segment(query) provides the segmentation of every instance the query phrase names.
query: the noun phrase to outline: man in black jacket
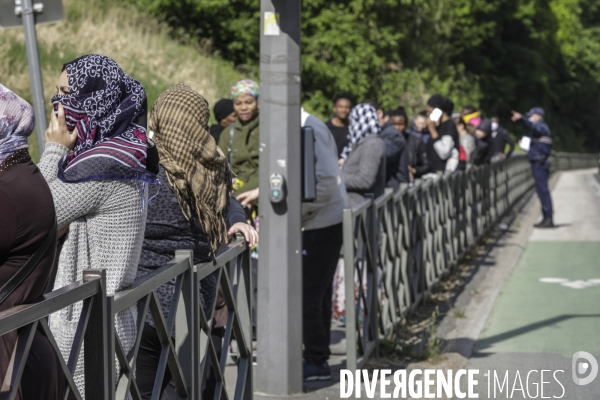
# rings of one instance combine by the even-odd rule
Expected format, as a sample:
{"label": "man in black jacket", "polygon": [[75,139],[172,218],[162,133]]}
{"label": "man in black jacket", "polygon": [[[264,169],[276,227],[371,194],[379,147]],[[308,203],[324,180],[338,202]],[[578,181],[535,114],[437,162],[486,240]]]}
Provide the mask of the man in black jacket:
{"label": "man in black jacket", "polygon": [[354,104],[353,97],[348,93],[339,93],[333,100],[333,116],[326,124],[334,138],[335,139],[338,151],[338,157],[340,157],[343,150],[349,143],[349,116]]}
{"label": "man in black jacket", "polygon": [[[382,128],[379,134],[385,145],[386,161],[386,187],[390,187],[397,191],[400,183],[407,182],[409,173],[407,168],[407,164],[402,160],[406,141],[401,131],[392,123],[391,118],[393,111],[389,111],[379,118]],[[405,120],[404,127],[407,125]]]}
{"label": "man in black jacket", "polygon": [[[515,142],[511,137],[509,132],[504,128],[499,125],[499,120],[498,116],[492,116],[490,119],[491,123],[492,133],[492,157],[505,157],[509,158],[514,150],[515,146]],[[509,146],[508,152],[505,153],[507,145]]]}
{"label": "man in black jacket", "polygon": [[389,120],[396,129],[401,132],[406,142],[399,161],[398,169],[398,173],[393,181],[388,181],[388,186],[398,188],[401,183],[413,183],[415,179],[429,172],[429,166],[427,163],[425,149],[425,142],[423,139],[423,134],[412,128],[407,127],[408,118],[403,106],[394,110],[388,111]]}

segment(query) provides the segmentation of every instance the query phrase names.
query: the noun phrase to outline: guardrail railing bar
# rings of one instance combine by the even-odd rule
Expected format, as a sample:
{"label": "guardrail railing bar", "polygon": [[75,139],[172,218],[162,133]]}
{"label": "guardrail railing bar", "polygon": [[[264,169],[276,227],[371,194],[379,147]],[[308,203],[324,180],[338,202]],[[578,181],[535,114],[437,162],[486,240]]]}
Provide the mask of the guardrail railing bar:
{"label": "guardrail railing bar", "polygon": [[76,399],[81,400],[81,396],[74,381],[72,374],[63,358],[60,350],[52,333],[45,318],[39,319],[39,324],[42,328],[43,332],[48,339],[54,351],[58,356],[58,360],[61,367],[61,370],[71,392],[71,396],[76,398]]}
{"label": "guardrail railing bar", "polygon": [[191,399],[199,398],[200,394],[200,382],[194,379],[200,360],[196,360],[197,332],[197,328],[195,315],[197,306],[195,301],[196,297],[194,291],[199,289],[196,281],[195,283],[193,271],[194,259],[193,251],[189,250],[176,250],[174,259],[187,261],[188,267],[182,275],[181,287],[179,293],[179,297],[175,311],[175,347],[183,372],[185,380],[188,385],[188,393]]}
{"label": "guardrail railing bar", "polygon": [[[84,374],[88,377],[94,377],[91,379],[87,379],[85,383],[85,394],[87,399],[109,400],[109,371],[115,368],[114,364],[109,364],[107,336],[107,327],[108,323],[107,314],[106,275],[106,270],[86,269],[83,272],[83,282],[95,281],[99,283],[100,289],[92,298],[92,303],[90,307],[89,318],[84,335],[84,343],[88,344],[84,350]],[[114,325],[114,319],[109,325]]]}
{"label": "guardrail railing bar", "polygon": [[0,320],[3,322],[0,325],[0,336],[29,324],[33,321],[43,318],[64,308],[77,302],[94,295],[99,289],[99,283],[93,281],[88,283],[77,282],[61,288],[47,294],[43,296],[39,302],[32,304],[16,306],[0,313]]}
{"label": "guardrail railing bar", "polygon": [[187,260],[180,260],[174,259],[174,261],[168,263],[145,276],[134,282],[130,288],[118,292],[114,294],[115,304],[115,312],[118,313],[124,310],[143,298],[151,291],[159,287],[176,278],[189,268],[189,264]]}
{"label": "guardrail railing bar", "polygon": [[69,357],[67,364],[69,370],[73,373],[76,368],[83,342],[83,335],[86,330],[89,319],[91,308],[93,305],[93,297],[84,299],[79,319]]}
{"label": "guardrail railing bar", "polygon": [[[157,377],[153,391],[153,393],[158,393],[164,379],[164,375],[166,368],[170,368],[171,377],[174,382],[178,396],[184,398],[188,396],[187,384],[185,380],[179,360],[176,353],[172,338],[172,329],[169,329],[164,317],[161,306],[155,291],[151,291],[150,310],[157,334],[162,345],[162,349],[158,367]],[[172,303],[170,313],[173,313],[175,309]]]}
{"label": "guardrail railing bar", "polygon": [[357,370],[357,351],[356,312],[353,300],[350,304],[348,298],[355,299],[354,282],[354,276],[355,238],[353,226],[354,215],[352,209],[345,209],[343,212],[343,239],[344,269],[345,302],[346,336],[347,368],[352,371]]}
{"label": "guardrail railing bar", "polygon": [[20,330],[16,344],[15,354],[13,368],[13,373],[10,384],[11,388],[10,392],[0,394],[0,399],[5,400],[15,400],[19,390],[21,380],[34,337],[37,329],[38,321],[34,321],[34,322]]}

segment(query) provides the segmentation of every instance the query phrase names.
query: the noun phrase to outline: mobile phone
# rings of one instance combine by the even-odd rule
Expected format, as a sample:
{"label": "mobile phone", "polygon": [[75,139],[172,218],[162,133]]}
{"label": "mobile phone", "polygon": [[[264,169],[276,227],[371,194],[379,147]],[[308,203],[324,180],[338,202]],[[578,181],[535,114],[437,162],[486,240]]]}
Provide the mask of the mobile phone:
{"label": "mobile phone", "polygon": [[431,112],[430,117],[430,119],[434,122],[438,122],[440,119],[443,113],[441,109],[437,108],[436,108]]}

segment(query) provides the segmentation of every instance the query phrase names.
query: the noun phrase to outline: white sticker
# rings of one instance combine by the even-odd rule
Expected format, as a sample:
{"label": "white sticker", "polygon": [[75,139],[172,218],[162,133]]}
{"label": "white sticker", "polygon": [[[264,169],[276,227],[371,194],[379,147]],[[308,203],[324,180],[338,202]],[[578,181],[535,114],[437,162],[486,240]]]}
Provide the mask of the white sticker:
{"label": "white sticker", "polygon": [[281,32],[279,24],[279,14],[272,12],[264,12],[264,36],[279,36]]}

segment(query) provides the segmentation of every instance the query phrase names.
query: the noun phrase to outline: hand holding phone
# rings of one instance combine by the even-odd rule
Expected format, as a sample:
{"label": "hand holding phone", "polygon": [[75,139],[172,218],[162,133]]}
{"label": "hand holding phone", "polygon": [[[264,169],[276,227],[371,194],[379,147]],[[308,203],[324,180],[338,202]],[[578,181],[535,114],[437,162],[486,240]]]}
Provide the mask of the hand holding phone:
{"label": "hand holding phone", "polygon": [[431,112],[430,117],[431,121],[432,121],[437,123],[440,119],[443,113],[441,109],[437,108],[436,108]]}

